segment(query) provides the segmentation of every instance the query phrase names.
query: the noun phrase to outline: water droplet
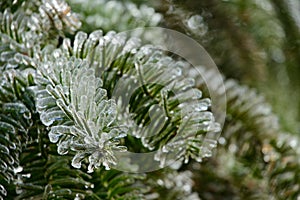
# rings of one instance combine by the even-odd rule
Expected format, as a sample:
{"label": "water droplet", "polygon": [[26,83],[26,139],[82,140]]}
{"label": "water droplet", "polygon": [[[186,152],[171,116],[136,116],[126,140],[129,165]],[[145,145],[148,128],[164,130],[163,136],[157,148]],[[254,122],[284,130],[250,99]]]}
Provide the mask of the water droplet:
{"label": "water droplet", "polygon": [[51,142],[56,143],[61,135],[66,134],[71,132],[70,128],[71,129],[69,126],[59,125],[60,126],[55,126],[51,127],[51,129],[49,133],[49,137]]}
{"label": "water droplet", "polygon": [[110,170],[110,168],[109,164],[108,164],[105,162],[103,162],[103,166],[105,167],[105,170]]}
{"label": "water droplet", "polygon": [[9,147],[10,149],[15,150],[17,146],[16,143],[12,142],[10,142]]}
{"label": "water droplet", "polygon": [[235,153],[238,149],[238,147],[234,144],[230,144],[229,146],[229,150],[231,153]]}
{"label": "water droplet", "polygon": [[14,167],[14,172],[15,174],[19,173],[23,171],[23,167],[19,166],[15,168]]}
{"label": "water droplet", "polygon": [[294,138],[290,141],[290,145],[292,148],[296,148],[298,146],[297,143],[298,145],[298,140],[295,138]]}
{"label": "water droplet", "polygon": [[182,89],[183,90],[185,90],[190,88],[194,86],[195,84],[195,80],[192,78],[188,78],[183,81],[184,83],[184,85]]}
{"label": "water droplet", "polygon": [[178,67],[174,68],[173,67],[171,72],[175,75],[171,78],[175,78],[182,75],[182,70]]}
{"label": "water droplet", "polygon": [[31,174],[29,173],[25,174],[22,174],[22,177],[26,178],[30,178],[31,176]]}
{"label": "water droplet", "polygon": [[188,19],[186,25],[187,23],[187,25],[190,29],[193,32],[198,35],[202,36],[206,34],[208,29],[207,25],[205,24],[202,16],[198,15],[194,15],[192,16]]}
{"label": "water droplet", "polygon": [[119,139],[123,138],[127,136],[127,133],[123,132],[120,133],[113,138],[118,139]]}
{"label": "water droplet", "polygon": [[226,139],[224,137],[220,137],[218,140],[219,144],[224,145],[226,144]]}
{"label": "water droplet", "polygon": [[188,25],[191,29],[195,29],[199,28],[199,27],[203,21],[203,17],[199,15],[194,15],[190,17],[187,23],[188,23]]}
{"label": "water droplet", "polygon": [[195,107],[195,110],[199,112],[207,110],[208,108],[211,104],[211,100],[207,98],[203,99],[202,99],[198,102],[197,103]]}
{"label": "water droplet", "polygon": [[75,200],[80,200],[85,198],[85,195],[77,193],[74,199]]}

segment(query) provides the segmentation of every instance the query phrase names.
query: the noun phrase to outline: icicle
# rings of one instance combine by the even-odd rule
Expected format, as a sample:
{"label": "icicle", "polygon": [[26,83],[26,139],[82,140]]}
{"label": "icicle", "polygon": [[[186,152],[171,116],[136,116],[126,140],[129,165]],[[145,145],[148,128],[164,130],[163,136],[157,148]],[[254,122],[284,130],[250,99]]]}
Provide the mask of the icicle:
{"label": "icicle", "polygon": [[70,142],[68,141],[63,141],[61,142],[60,142],[57,144],[58,148],[57,150],[58,154],[63,155],[67,154],[69,150]]}
{"label": "icicle", "polygon": [[74,44],[74,48],[73,46],[74,51],[75,52],[73,52],[76,57],[81,58],[81,54],[83,50],[83,46],[85,41],[86,41],[87,37],[88,37],[86,33],[82,32],[78,32],[75,37]]}
{"label": "icicle", "polygon": [[10,152],[8,148],[5,146],[1,144],[0,145],[0,152],[3,154],[7,154],[8,156]]}
{"label": "icicle", "polygon": [[37,98],[37,101],[36,106],[38,111],[42,111],[46,109],[48,107],[52,107],[56,105],[56,100],[52,97],[47,97],[43,98]]}
{"label": "icicle", "polygon": [[75,168],[79,169],[80,167],[81,169],[81,164],[82,160],[86,157],[85,153],[78,153],[73,157],[71,165]]}
{"label": "icicle", "polygon": [[62,120],[65,116],[64,112],[63,112],[59,110],[53,110],[55,111],[43,112],[41,113],[40,117],[42,122],[45,126],[49,126],[54,122],[58,120]]}
{"label": "icicle", "polygon": [[70,133],[70,128],[69,126],[65,126],[61,125],[59,126],[55,126],[51,127],[51,129],[49,133],[49,136],[50,142],[54,143],[58,142],[60,136],[67,133]]}
{"label": "icicle", "polygon": [[17,112],[21,114],[28,113],[30,112],[26,106],[22,103],[7,103],[3,104],[3,110],[9,112]]}
{"label": "icicle", "polygon": [[202,96],[202,92],[200,90],[196,89],[192,89],[178,94],[174,97],[176,98],[181,102],[183,102],[191,99],[196,100],[201,98]]}
{"label": "icicle", "polygon": [[10,51],[6,51],[5,53],[5,51],[1,53],[0,60],[3,62],[7,61],[12,58],[13,58],[13,57],[15,53],[16,52]]}
{"label": "icicle", "polygon": [[0,193],[5,196],[7,195],[7,192],[3,185],[0,184]]}
{"label": "icicle", "polygon": [[14,126],[11,125],[11,124],[4,122],[0,121],[0,126],[1,130],[5,130],[5,132],[11,133],[15,134],[16,130],[15,130]]}

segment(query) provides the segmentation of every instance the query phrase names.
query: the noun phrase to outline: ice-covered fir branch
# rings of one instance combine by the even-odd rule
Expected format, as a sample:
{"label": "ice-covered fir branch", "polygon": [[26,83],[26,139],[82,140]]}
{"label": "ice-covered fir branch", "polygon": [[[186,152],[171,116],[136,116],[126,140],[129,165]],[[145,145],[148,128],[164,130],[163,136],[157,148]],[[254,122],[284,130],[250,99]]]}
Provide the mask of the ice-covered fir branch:
{"label": "ice-covered fir branch", "polygon": [[9,196],[15,194],[15,187],[14,183],[17,178],[17,174],[22,168],[20,163],[20,159],[23,149],[29,137],[28,131],[34,126],[33,118],[34,112],[34,102],[27,89],[33,82],[32,76],[30,75],[30,71],[18,71],[11,69],[12,70],[7,70],[3,73],[0,73],[0,159],[0,199],[4,199]]}
{"label": "ice-covered fir branch", "polygon": [[46,126],[50,126],[49,138],[51,142],[58,143],[58,154],[66,154],[70,151],[74,151],[76,154],[73,159],[72,166],[79,169],[83,160],[88,157],[89,163],[88,170],[91,172],[102,164],[107,168],[117,163],[114,155],[114,151],[123,151],[127,149],[123,146],[118,145],[119,139],[126,136],[126,128],[119,125],[116,119],[116,106],[115,101],[111,99],[107,99],[106,90],[102,88],[102,81],[95,77],[95,73],[93,69],[89,68],[87,62],[73,58],[66,58],[62,56],[60,50],[55,50],[52,56],[39,63],[37,68],[39,73],[43,76],[39,86],[32,88],[36,93],[36,99],[37,109],[40,113],[41,120]]}
{"label": "ice-covered fir branch", "polygon": [[150,45],[141,46],[139,39],[129,37],[124,33],[118,34],[114,32],[109,32],[103,36],[101,31],[96,31],[88,35],[82,31],[76,34],[73,47],[68,39],[65,39],[61,47],[65,56],[73,56],[87,60],[95,70],[97,75],[103,79],[104,86],[109,92],[109,96],[116,99],[119,111],[118,115],[121,121],[129,126],[131,132],[136,138],[140,138],[145,146],[151,150],[160,149],[157,154],[157,158],[163,166],[167,160],[172,160],[169,155],[175,159],[184,158],[185,162],[191,157],[199,161],[204,157],[210,156],[212,148],[216,146],[216,141],[206,138],[206,133],[216,134],[220,129],[218,125],[214,120],[213,114],[208,111],[210,104],[210,100],[202,97],[202,92],[194,87],[194,80],[185,76],[183,71],[187,69],[188,62],[178,61],[170,57],[166,56],[164,52]]}
{"label": "ice-covered fir branch", "polygon": [[[216,134],[220,129],[219,124],[215,122],[213,114],[208,111],[211,101],[207,98],[202,98],[202,92],[195,87],[193,79],[184,75],[184,71],[188,69],[188,63],[182,61],[178,61],[165,55],[163,51],[159,50],[152,46],[143,46],[135,55],[135,73],[132,73],[128,82],[132,85],[136,81],[141,81],[145,84],[144,89],[135,94],[132,98],[138,102],[142,102],[146,105],[138,104],[134,105],[132,109],[138,124],[142,124],[146,127],[137,127],[137,137],[141,137],[144,145],[151,149],[161,147],[157,154],[156,157],[162,164],[173,156],[173,159],[183,158],[187,163],[190,157],[199,161],[204,157],[210,156],[211,150],[216,144],[215,140],[206,139],[207,133]],[[140,119],[138,110],[150,112],[149,118]],[[153,130],[158,130],[156,135],[153,135]],[[150,116],[153,111],[153,116]]]}
{"label": "ice-covered fir branch", "polygon": [[146,184],[151,186],[151,190],[145,195],[147,200],[162,199],[170,200],[174,199],[200,200],[200,199],[197,193],[193,192],[193,187],[195,183],[192,178],[194,174],[189,170],[179,172],[173,170],[169,168],[165,168],[165,169],[155,172],[148,174],[148,178],[149,179],[145,180]]}
{"label": "ice-covered fir branch", "polygon": [[[203,171],[210,165],[216,165],[216,175],[220,180],[229,178],[234,187],[240,188],[240,183],[241,179],[240,174],[236,175],[236,169],[247,176],[242,179],[248,191],[248,196],[255,197],[256,195],[284,199],[288,199],[292,196],[299,196],[299,179],[297,175],[299,171],[300,160],[298,159],[300,151],[299,148],[299,137],[286,133],[282,133],[277,117],[263,95],[259,94],[257,90],[244,85],[240,85],[237,81],[230,79],[225,82],[227,102],[227,118],[223,130],[222,137],[218,140],[222,144],[218,149],[218,155],[215,159],[204,164]],[[197,86],[203,89],[204,83],[199,76]],[[203,71],[213,80],[214,74],[209,71]],[[232,173],[229,177],[223,176],[228,172]],[[218,84],[212,86],[218,91]],[[248,186],[247,183],[255,184],[251,187]],[[245,194],[241,191],[239,191],[241,196]],[[213,187],[219,187],[216,183]],[[200,184],[205,184],[200,180]],[[235,186],[235,181],[239,181]],[[285,185],[289,181],[289,186]],[[223,144],[226,149],[222,148]],[[263,175],[264,179],[260,179]]]}
{"label": "ice-covered fir branch", "polygon": [[5,62],[0,68],[15,68],[19,66],[15,56],[17,52],[32,57],[38,57],[40,49],[49,44],[57,45],[59,36],[63,37],[65,32],[72,33],[80,27],[81,23],[75,14],[71,10],[66,2],[59,0],[49,1],[51,0],[35,1],[30,0],[22,3],[18,9],[14,13],[9,8],[5,9],[0,15],[0,22],[1,26],[0,31],[1,49],[1,62]]}
{"label": "ice-covered fir branch", "polygon": [[151,26],[157,26],[163,17],[152,8],[146,5],[142,5],[138,6],[130,1],[120,1],[114,0],[110,1],[106,0],[96,0],[98,1],[90,0],[86,1],[80,0],[68,0],[68,1],[75,11],[80,14],[80,15],[83,20],[83,25],[82,29],[85,31],[90,32],[96,29],[101,29],[107,32],[111,30],[118,31],[118,32],[123,31],[130,30],[136,28]]}
{"label": "ice-covered fir branch", "polygon": [[[228,113],[228,120],[227,124],[224,128],[224,137],[227,139],[226,144],[229,148],[237,157],[238,162],[241,162],[243,166],[249,170],[257,168],[261,172],[253,175],[256,178],[263,176],[269,180],[268,188],[276,198],[283,199],[287,199],[293,196],[295,197],[300,195],[299,188],[299,168],[300,164],[299,155],[299,137],[290,135],[289,133],[282,133],[281,129],[279,125],[277,116],[273,113],[272,108],[266,101],[263,95],[258,94],[257,91],[246,86],[239,85],[236,81],[228,80],[225,84],[227,89]],[[254,160],[251,162],[242,160],[246,157],[250,160]],[[289,186],[285,185],[289,181]]]}

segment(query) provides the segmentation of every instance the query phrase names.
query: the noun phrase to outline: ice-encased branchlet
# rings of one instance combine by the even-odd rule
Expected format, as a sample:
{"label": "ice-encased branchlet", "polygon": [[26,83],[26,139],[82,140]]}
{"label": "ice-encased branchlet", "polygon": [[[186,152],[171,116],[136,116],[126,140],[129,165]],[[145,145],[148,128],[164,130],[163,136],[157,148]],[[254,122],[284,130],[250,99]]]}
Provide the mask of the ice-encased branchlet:
{"label": "ice-encased branchlet", "polygon": [[[24,3],[15,13],[12,13],[9,8],[0,13],[0,30],[1,50],[0,60],[5,63],[1,68],[15,68],[19,65],[20,55],[25,55],[31,57],[36,57],[39,59],[39,50],[47,44],[52,44],[57,45],[58,41],[58,36],[63,34],[65,32],[74,33],[81,25],[81,23],[76,15],[70,9],[68,5],[65,1],[59,0],[49,1],[51,0],[43,0],[40,5],[31,3],[29,1]],[[29,15],[27,10],[29,5],[37,12],[33,12]],[[19,55],[15,53],[21,53]]]}
{"label": "ice-encased branchlet", "polygon": [[72,161],[72,166],[80,169],[82,160],[88,158],[89,162],[88,171],[91,172],[102,164],[107,168],[116,163],[116,159],[114,156],[114,151],[123,151],[127,149],[123,146],[119,146],[119,139],[126,136],[126,128],[118,125],[116,121],[116,105],[113,99],[107,99],[106,90],[102,89],[102,81],[95,77],[95,73],[93,69],[89,68],[86,62],[79,59],[61,57],[61,50],[56,50],[46,61],[39,63],[38,68],[39,73],[46,79],[41,84],[48,81],[48,84],[44,87],[38,87],[32,88],[36,93],[36,99],[37,109],[40,113],[41,121],[47,126],[51,127],[49,134],[50,141],[58,144],[58,154],[66,154],[71,150],[77,152]]}
{"label": "ice-encased branchlet", "polygon": [[[244,123],[243,128],[249,127],[248,131],[253,131],[258,132],[267,136],[271,136],[274,132],[278,132],[279,128],[278,120],[277,116],[273,113],[271,108],[269,104],[265,100],[263,96],[258,95],[257,91],[246,86],[239,85],[236,81],[232,80],[228,80],[225,82],[227,101],[231,103],[230,105],[230,109],[228,113],[233,116],[242,116],[240,123]],[[224,133],[230,135],[234,133],[230,129],[226,129]],[[252,118],[252,122],[251,125],[247,123],[246,118]],[[248,100],[251,99],[251,101]]]}
{"label": "ice-encased branchlet", "polygon": [[[249,86],[241,85],[236,81],[228,78],[225,82],[227,102],[227,123],[224,124],[222,136],[222,143],[229,151],[220,148],[218,152],[217,163],[223,163],[220,167],[216,169],[216,174],[222,174],[227,170],[232,169],[232,166],[241,165],[249,170],[255,169],[258,174],[250,177],[246,177],[242,180],[245,182],[249,181],[253,182],[252,178],[260,184],[264,191],[272,191],[272,195],[285,199],[292,194],[296,196],[299,192],[298,188],[299,179],[295,174],[299,173],[298,167],[300,162],[299,157],[300,150],[299,145],[299,139],[288,133],[282,133],[279,125],[277,116],[273,113],[270,105],[265,101],[265,97],[259,94],[257,90],[247,87]],[[213,72],[208,70],[203,72],[213,79]],[[252,162],[244,158],[250,155],[253,159]],[[203,87],[204,82],[198,81],[199,87]],[[258,194],[269,196],[269,193],[262,193]],[[265,179],[261,180],[260,175],[263,175]],[[287,182],[291,183],[287,188],[286,184]],[[214,86],[217,92],[217,85]]]}
{"label": "ice-encased branchlet", "polygon": [[193,175],[191,171],[186,170],[181,172],[173,171],[168,172],[168,171],[164,172],[164,177],[150,178],[147,180],[149,184],[150,185],[155,188],[154,190],[156,192],[148,195],[150,196],[148,197],[155,196],[157,197],[154,199],[161,199],[163,198],[170,199],[174,198],[179,199],[196,200],[200,200],[200,198],[197,193],[193,192],[192,187],[193,189],[194,182],[192,179],[192,175]]}
{"label": "ice-encased branchlet", "polygon": [[[98,1],[90,0],[70,0],[70,4],[76,7],[81,7],[77,10],[81,16],[86,19],[86,26],[93,27],[94,30],[98,28],[102,29],[106,32],[112,30],[119,31],[117,32],[129,30],[136,28],[147,27],[153,27],[158,25],[162,18],[161,14],[156,13],[154,9],[145,5],[138,6],[130,1],[124,2],[114,0],[110,1],[106,0],[96,0]],[[83,28],[85,28],[85,24],[83,24]]]}
{"label": "ice-encased branchlet", "polygon": [[[164,86],[165,87],[161,90],[160,101],[164,108],[164,116],[167,117],[170,125],[165,127],[166,132],[170,131],[172,126],[177,126],[173,131],[176,135],[161,146],[161,148],[156,155],[156,159],[160,161],[162,166],[163,166],[168,159],[175,159],[184,158],[185,162],[188,162],[189,157],[201,162],[201,158],[210,156],[212,147],[213,149],[216,145],[216,141],[205,139],[207,132],[216,133],[220,131],[219,124],[214,121],[214,117],[212,113],[208,111],[210,104],[210,99],[202,98],[202,92],[194,87],[194,80],[183,75],[187,63],[180,61],[176,61],[164,55],[163,53],[152,47],[143,47],[146,49],[140,51],[143,56],[141,57],[148,57],[143,64],[143,77],[146,82],[155,82]],[[143,141],[145,145],[150,147],[157,142],[157,139],[165,137],[165,133],[161,132],[159,134],[153,137],[145,135]],[[138,57],[142,56],[137,54]]]}
{"label": "ice-encased branchlet", "polygon": [[28,29],[27,24],[28,17],[26,17],[24,13],[20,12],[15,14],[11,13],[10,9],[6,9],[3,13],[0,13],[0,37],[1,45],[0,43],[1,49],[1,60],[4,64],[0,67],[4,69],[17,68],[18,64],[14,57],[16,52],[20,52],[24,54],[31,54],[34,43],[38,40],[38,35],[34,32],[31,33]]}
{"label": "ice-encased branchlet", "polygon": [[[54,25],[56,29],[62,31],[62,30],[67,31],[71,33],[75,32],[79,27],[80,29],[81,23],[77,15],[78,14],[73,13],[71,10],[70,6],[63,0],[42,0],[42,4],[39,8],[40,15],[44,18],[50,18],[46,21],[49,23],[51,19],[51,21]],[[39,24],[43,26],[45,25],[43,24]]]}
{"label": "ice-encased branchlet", "polygon": [[33,72],[30,70],[17,71],[19,70],[10,69],[0,74],[0,134],[1,132],[0,141],[0,199],[7,199],[11,193],[10,188],[11,184],[17,179],[17,175],[22,169],[20,162],[20,153],[23,146],[28,139],[28,130],[33,126],[32,115],[32,102],[26,90],[29,84],[28,81],[29,74]]}
{"label": "ice-encased branchlet", "polygon": [[127,54],[136,52],[136,50],[140,45],[140,40],[134,37],[130,38],[124,33],[117,33],[113,31],[110,31],[106,34],[104,36],[102,30],[97,30],[88,35],[80,30],[75,36],[73,46],[71,45],[71,41],[68,39],[64,39],[61,48],[64,55],[68,57],[73,56],[77,58],[81,58],[87,61],[91,67],[95,69],[97,75],[100,76],[102,72],[111,67],[112,63],[117,60],[123,57]]}
{"label": "ice-encased branchlet", "polygon": [[[122,124],[126,124],[130,129],[130,133],[141,139],[144,145],[151,150],[160,147],[156,157],[160,161],[163,167],[169,154],[175,159],[184,157],[187,163],[189,156],[199,161],[204,157],[210,156],[211,149],[216,146],[216,141],[212,139],[206,139],[206,132],[215,133],[221,130],[214,120],[212,113],[208,111],[210,104],[210,100],[206,98],[202,98],[202,92],[194,87],[194,79],[184,76],[184,71],[187,63],[182,61],[177,61],[172,58],[167,56],[161,51],[150,45],[141,47],[139,39],[129,37],[124,33],[118,34],[112,31],[103,36],[101,31],[96,31],[88,35],[83,32],[77,32],[72,47],[70,40],[65,39],[61,47],[64,56],[68,57],[73,56],[84,59],[88,62],[91,68],[95,69],[97,76],[102,76],[105,72],[105,83],[108,88],[117,102],[118,116]],[[142,86],[147,90],[140,90],[138,94],[134,92]],[[151,120],[144,114],[149,112]],[[122,74],[121,78],[113,78]],[[135,99],[135,101],[129,102],[130,99]],[[155,86],[149,86],[154,83]]]}
{"label": "ice-encased branchlet", "polygon": [[[299,166],[300,162],[299,157],[299,139],[289,133],[282,133],[278,121],[278,117],[273,113],[270,105],[265,100],[264,96],[260,95],[257,91],[246,86],[240,85],[235,80],[229,80],[225,81],[227,100],[229,105],[228,114],[230,118],[227,125],[224,126],[224,137],[228,138],[226,142],[232,152],[237,158],[235,159],[244,164],[242,158],[248,155],[257,155],[254,163],[246,164],[247,167],[252,168],[256,167],[264,176],[268,181],[268,189],[272,191],[279,199],[286,199],[292,195],[299,195],[299,177],[295,174],[299,174]],[[255,149],[251,148],[254,144],[254,140],[256,145]],[[287,182],[291,183],[288,187],[286,184]],[[243,132],[242,136],[239,135]]]}

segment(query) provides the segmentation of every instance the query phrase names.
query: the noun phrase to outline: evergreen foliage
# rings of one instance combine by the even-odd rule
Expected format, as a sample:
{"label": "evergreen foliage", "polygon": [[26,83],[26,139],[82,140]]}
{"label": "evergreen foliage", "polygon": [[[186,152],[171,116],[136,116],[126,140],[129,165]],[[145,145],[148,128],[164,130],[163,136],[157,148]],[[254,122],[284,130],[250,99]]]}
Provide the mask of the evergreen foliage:
{"label": "evergreen foliage", "polygon": [[[299,89],[298,56],[300,33],[288,4],[275,0],[256,2],[235,0],[225,1],[154,1],[146,5],[133,1],[29,0],[3,1],[0,5],[0,199],[109,199],[114,200],[149,199],[300,199],[300,160],[298,112],[292,112],[290,107],[287,114],[277,106],[288,100],[284,97],[272,101],[270,90],[284,91],[290,82],[293,90]],[[221,128],[211,110],[211,100],[204,80],[191,72],[191,64],[175,55],[171,55],[150,43],[156,37],[143,40],[143,33],[131,34],[120,32],[139,27],[159,25],[182,31],[202,43],[214,56],[224,75],[227,101],[227,114],[221,137],[216,140]],[[134,158],[124,156],[126,152],[147,153],[155,151],[151,163],[145,160],[143,169],[134,164]],[[146,173],[129,173],[147,170],[152,163],[158,163],[162,169]],[[257,83],[260,79],[272,84],[284,76],[286,82],[267,86]],[[198,65],[200,71],[214,80],[215,74]],[[295,101],[290,106],[300,107],[299,100],[295,94]],[[119,165],[129,172],[117,171]],[[215,84],[213,89],[217,92],[220,85]],[[263,29],[272,29],[276,31],[269,33]],[[296,118],[288,122],[290,115]],[[252,89],[244,84],[258,87]],[[228,12],[232,18],[225,17]],[[208,134],[216,136],[207,138]],[[293,34],[287,34],[290,29]]]}

